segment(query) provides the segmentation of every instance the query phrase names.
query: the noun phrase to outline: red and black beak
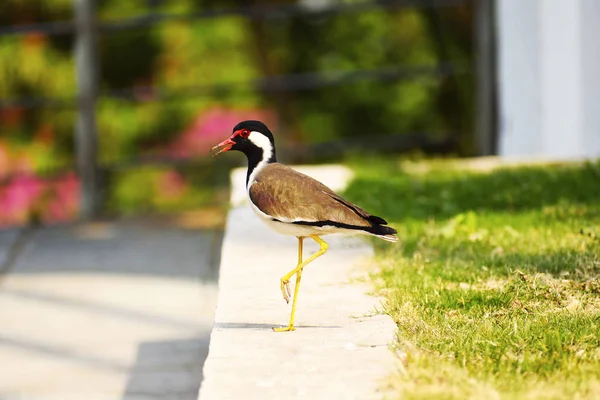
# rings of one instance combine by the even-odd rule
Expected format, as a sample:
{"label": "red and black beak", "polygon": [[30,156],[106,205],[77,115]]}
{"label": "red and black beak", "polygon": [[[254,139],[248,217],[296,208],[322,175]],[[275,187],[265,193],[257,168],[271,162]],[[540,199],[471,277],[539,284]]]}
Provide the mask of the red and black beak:
{"label": "red and black beak", "polygon": [[214,157],[220,154],[230,150],[236,143],[230,138],[229,138],[218,144],[211,149],[212,156]]}

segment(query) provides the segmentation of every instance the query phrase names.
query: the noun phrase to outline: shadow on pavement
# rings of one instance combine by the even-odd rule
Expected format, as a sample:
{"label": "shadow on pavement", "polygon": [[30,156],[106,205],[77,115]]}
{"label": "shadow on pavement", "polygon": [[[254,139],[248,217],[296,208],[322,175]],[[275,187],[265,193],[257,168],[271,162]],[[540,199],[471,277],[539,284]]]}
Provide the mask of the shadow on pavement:
{"label": "shadow on pavement", "polygon": [[165,400],[175,399],[180,400],[196,400],[202,380],[202,369],[207,356],[209,347],[210,331],[205,331],[192,338],[185,340],[146,342],[140,344],[134,366],[130,370],[129,378],[123,394],[122,400],[130,400],[144,398],[159,398]]}
{"label": "shadow on pavement", "polygon": [[135,310],[89,301],[82,299],[75,300],[65,297],[50,294],[18,289],[5,288],[1,290],[3,297],[8,297],[45,303],[54,307],[68,308],[74,310],[98,316],[102,315],[115,319],[119,319],[157,325],[167,324],[173,327],[179,327],[183,329],[193,329],[198,323],[192,323],[186,320],[163,315]]}
{"label": "shadow on pavement", "polygon": [[53,345],[39,341],[8,336],[0,335],[0,346],[15,348],[31,355],[42,356],[60,361],[65,361],[83,366],[87,366],[106,371],[123,372],[127,371],[127,365],[123,364],[110,359],[88,354],[81,354],[63,346]]}

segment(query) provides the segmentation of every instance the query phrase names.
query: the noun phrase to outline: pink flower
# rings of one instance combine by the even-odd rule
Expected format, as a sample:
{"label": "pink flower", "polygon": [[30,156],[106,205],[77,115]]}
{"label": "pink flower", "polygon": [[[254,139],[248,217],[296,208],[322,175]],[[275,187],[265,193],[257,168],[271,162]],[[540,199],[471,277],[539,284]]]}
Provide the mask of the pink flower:
{"label": "pink flower", "polygon": [[80,182],[78,176],[74,173],[69,173],[58,180],[52,181],[49,185],[48,200],[45,205],[43,212],[42,218],[44,222],[49,223],[66,222],[76,217],[79,209],[79,204]]}
{"label": "pink flower", "polygon": [[40,216],[44,223],[66,222],[75,218],[79,208],[79,200],[80,182],[75,173],[70,173],[56,180],[45,181],[40,178],[30,174],[18,175],[7,183],[0,191],[0,226],[10,226],[27,224],[34,215]]}
{"label": "pink flower", "polygon": [[0,192],[0,223],[5,224],[21,224],[26,223],[32,210],[37,206],[45,187],[45,183],[35,176],[29,175],[18,175],[9,182]]}
{"label": "pink flower", "polygon": [[4,177],[9,173],[10,163],[9,153],[8,150],[5,145],[3,145],[0,141],[0,178]]}

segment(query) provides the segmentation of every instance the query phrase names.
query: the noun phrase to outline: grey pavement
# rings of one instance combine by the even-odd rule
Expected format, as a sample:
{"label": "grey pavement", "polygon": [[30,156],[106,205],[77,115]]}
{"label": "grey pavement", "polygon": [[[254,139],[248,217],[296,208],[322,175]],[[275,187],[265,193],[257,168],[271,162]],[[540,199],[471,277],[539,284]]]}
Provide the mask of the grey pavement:
{"label": "grey pavement", "polygon": [[136,221],[38,229],[24,236],[16,230],[0,231],[0,399],[68,400],[73,399],[100,400],[195,399],[202,379],[202,368],[207,352],[217,294],[216,281],[219,261],[221,234],[217,231],[186,229],[166,223],[147,223]]}
{"label": "grey pavement", "polygon": [[[387,379],[398,370],[394,357],[388,346],[394,339],[396,324],[386,315],[373,315],[375,310],[381,308],[380,300],[368,294],[373,288],[365,283],[358,283],[356,278],[364,278],[369,270],[366,266],[373,254],[370,246],[362,239],[331,236],[323,237],[330,244],[328,252],[305,268],[300,289],[296,320],[297,331],[277,333],[270,328],[288,324],[290,308],[283,299],[279,286],[280,278],[295,266],[297,239],[274,233],[255,216],[245,200],[245,170],[239,169],[232,174],[232,208],[229,213],[222,249],[218,301],[208,357],[204,367],[204,380],[199,393],[199,400],[254,399],[374,399],[384,397]],[[348,169],[334,166],[301,169],[336,190],[345,185],[350,176]],[[308,238],[305,247],[305,257],[319,248]]]}

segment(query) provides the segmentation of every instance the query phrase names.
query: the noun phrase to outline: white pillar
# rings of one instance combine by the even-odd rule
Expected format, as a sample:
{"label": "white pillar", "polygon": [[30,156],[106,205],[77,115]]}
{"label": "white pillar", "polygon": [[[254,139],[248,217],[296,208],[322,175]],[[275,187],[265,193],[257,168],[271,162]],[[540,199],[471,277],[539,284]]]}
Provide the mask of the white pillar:
{"label": "white pillar", "polygon": [[584,123],[583,130],[585,134],[584,139],[584,147],[589,150],[589,155],[594,156],[600,156],[600,1],[596,0],[582,0],[582,32],[583,50],[582,54],[583,60],[582,64],[584,88],[584,97],[583,106],[585,118]]}
{"label": "white pillar", "polygon": [[600,157],[600,41],[600,0],[497,0],[499,116],[499,154],[505,156],[539,156],[554,158]]}

